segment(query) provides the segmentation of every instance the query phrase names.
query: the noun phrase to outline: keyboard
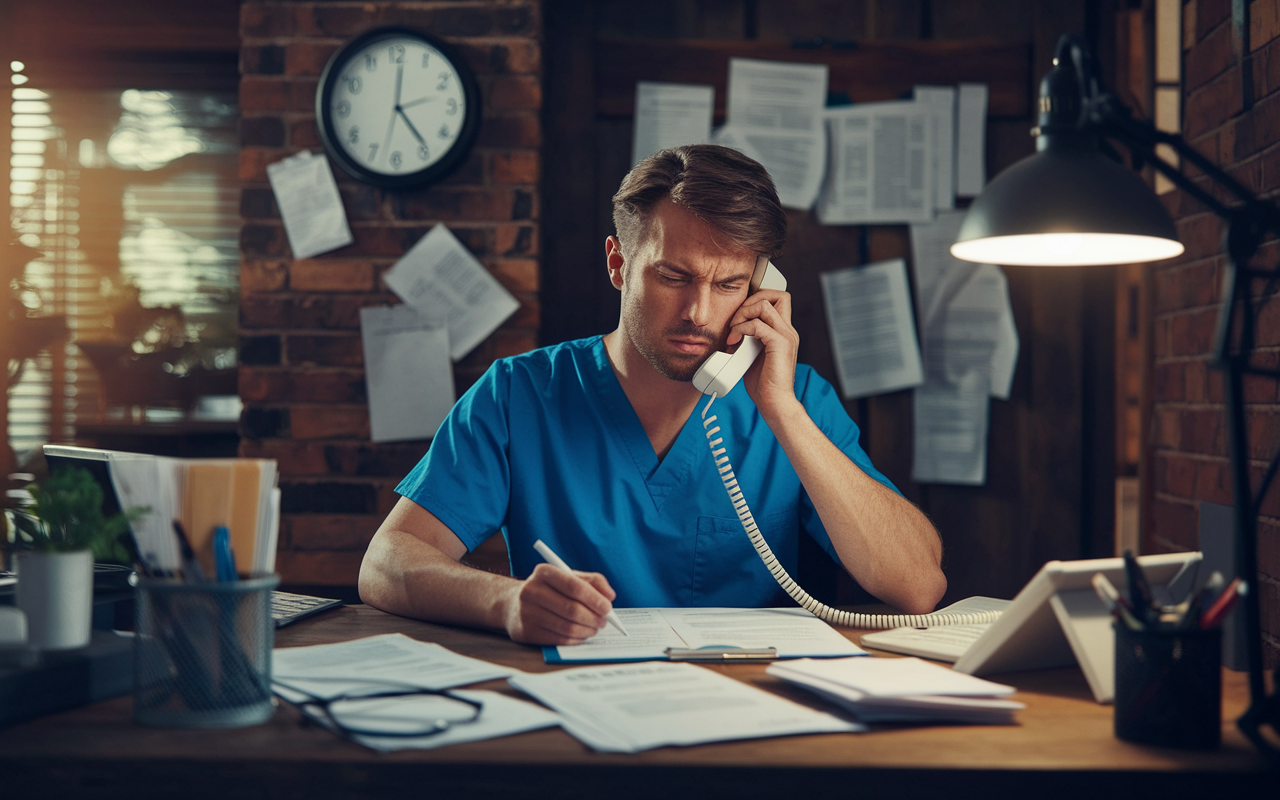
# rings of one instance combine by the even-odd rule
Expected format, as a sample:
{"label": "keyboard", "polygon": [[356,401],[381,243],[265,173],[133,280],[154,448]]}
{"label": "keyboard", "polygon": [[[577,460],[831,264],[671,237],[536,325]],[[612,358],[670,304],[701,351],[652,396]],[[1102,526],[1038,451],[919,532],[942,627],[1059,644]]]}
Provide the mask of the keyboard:
{"label": "keyboard", "polygon": [[271,614],[275,627],[278,628],[308,616],[343,604],[342,600],[301,595],[278,591],[273,591],[271,597]]}

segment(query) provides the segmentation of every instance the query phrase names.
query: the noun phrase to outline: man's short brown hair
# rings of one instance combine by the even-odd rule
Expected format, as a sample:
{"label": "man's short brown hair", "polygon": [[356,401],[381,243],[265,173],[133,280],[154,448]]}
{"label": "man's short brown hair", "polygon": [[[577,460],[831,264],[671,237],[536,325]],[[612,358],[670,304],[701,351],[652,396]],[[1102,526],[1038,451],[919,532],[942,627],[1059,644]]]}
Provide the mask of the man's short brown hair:
{"label": "man's short brown hair", "polygon": [[786,237],[787,220],[772,180],[765,168],[754,160],[733,149],[717,145],[699,144],[664,149],[642,160],[627,174],[613,200],[613,220],[625,253],[642,237],[651,209],[665,198],[698,217],[726,236],[732,243],[775,258],[780,253]]}

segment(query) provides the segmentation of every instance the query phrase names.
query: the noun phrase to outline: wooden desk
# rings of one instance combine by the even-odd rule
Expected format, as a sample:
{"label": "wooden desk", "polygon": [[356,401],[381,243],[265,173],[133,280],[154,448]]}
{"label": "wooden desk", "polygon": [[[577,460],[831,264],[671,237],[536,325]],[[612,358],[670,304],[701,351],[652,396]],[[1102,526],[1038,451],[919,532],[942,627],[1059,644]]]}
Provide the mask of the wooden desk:
{"label": "wooden desk", "polygon": [[[653,750],[635,755],[595,754],[557,728],[434,750],[378,754],[301,723],[293,709],[282,708],[269,723],[250,728],[214,731],[148,729],[131,723],[131,698],[124,697],[0,730],[0,795],[6,798],[67,796],[148,798],[172,794],[183,798],[296,797],[448,797],[461,796],[621,798],[792,796],[987,798],[1029,797],[1118,798],[1274,798],[1280,772],[1270,771],[1233,726],[1247,695],[1243,674],[1224,673],[1223,747],[1207,754],[1137,746],[1113,738],[1111,707],[1095,704],[1078,669],[1062,669],[1003,676],[1027,705],[1016,726],[879,727],[870,733],[791,737]],[[397,631],[473,656],[533,672],[547,671],[538,649],[510,643],[505,637],[397,618],[364,606],[353,605],[279,630],[278,646],[317,644]],[[714,667],[734,677],[805,703],[811,698],[764,673],[764,665],[737,664]],[[480,686],[515,693],[499,681]]]}

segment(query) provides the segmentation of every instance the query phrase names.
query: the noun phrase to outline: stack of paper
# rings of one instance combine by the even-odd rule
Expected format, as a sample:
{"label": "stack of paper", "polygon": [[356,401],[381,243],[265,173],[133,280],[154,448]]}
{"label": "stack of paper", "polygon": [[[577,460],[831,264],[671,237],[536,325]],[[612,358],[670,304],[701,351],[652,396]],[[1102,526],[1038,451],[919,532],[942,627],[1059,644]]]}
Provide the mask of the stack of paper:
{"label": "stack of paper", "polygon": [[864,726],[798,704],[693,664],[653,662],[620,666],[583,667],[542,674],[525,674],[509,679],[509,683],[557,711],[566,730],[594,750],[606,752],[635,752],[668,745],[693,745],[707,742],[799,734],[862,731]]}
{"label": "stack of paper", "polygon": [[867,722],[935,722],[1009,724],[1014,723],[1014,712],[1026,706],[1006,698],[1014,693],[1014,688],[959,673],[941,666],[912,658],[852,658],[820,661],[808,659],[771,665],[767,673],[807,689],[851,711],[861,720]]}
{"label": "stack of paper", "polygon": [[[292,702],[300,702],[308,695],[323,698],[368,694],[398,688],[444,689],[509,676],[517,671],[455,653],[437,644],[420,642],[402,634],[388,634],[340,643],[273,650],[273,687],[277,694]],[[451,725],[446,731],[426,736],[354,736],[357,742],[376,750],[423,749],[514,734],[560,724],[559,716],[530,703],[491,691],[457,691],[458,695],[484,705],[476,721]],[[343,724],[368,730],[418,731],[437,718],[449,719],[458,704],[444,697],[425,695],[370,700],[356,712],[345,711]],[[331,722],[313,709],[307,715],[319,724],[332,727]]]}

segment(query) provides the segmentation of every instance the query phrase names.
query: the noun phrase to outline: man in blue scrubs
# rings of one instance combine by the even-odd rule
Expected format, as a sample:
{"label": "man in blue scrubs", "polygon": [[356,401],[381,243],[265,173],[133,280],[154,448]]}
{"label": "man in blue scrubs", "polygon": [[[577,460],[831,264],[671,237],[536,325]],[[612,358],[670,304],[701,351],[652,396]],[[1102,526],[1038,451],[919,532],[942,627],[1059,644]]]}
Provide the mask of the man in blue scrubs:
{"label": "man in blue scrubs", "polygon": [[[396,489],[403,496],[370,542],[358,579],[362,600],[390,612],[447,623],[504,630],[517,642],[572,645],[597,633],[611,607],[791,605],[750,544],[713,462],[701,416],[707,399],[689,382],[710,353],[755,335],[765,347],[740,383],[713,405],[720,436],[756,522],[782,565],[794,574],[799,535],[811,535],[872,594],[908,613],[930,612],[945,592],[939,537],[930,522],[876,470],[858,443],[858,431],[829,384],[797,359],[798,335],[791,323],[791,297],[785,292],[763,289],[748,296],[747,284],[759,253],[775,258],[785,242],[786,218],[768,174],[758,163],[728,148],[700,144],[661,151],[635,166],[613,199],[616,234],[606,239],[606,268],[622,299],[619,327],[607,335],[564,343],[497,361],[458,402],[421,461]],[[475,570],[459,560],[498,530],[506,537],[513,577]],[[575,569],[572,573],[544,563],[531,546],[539,538]]]}

